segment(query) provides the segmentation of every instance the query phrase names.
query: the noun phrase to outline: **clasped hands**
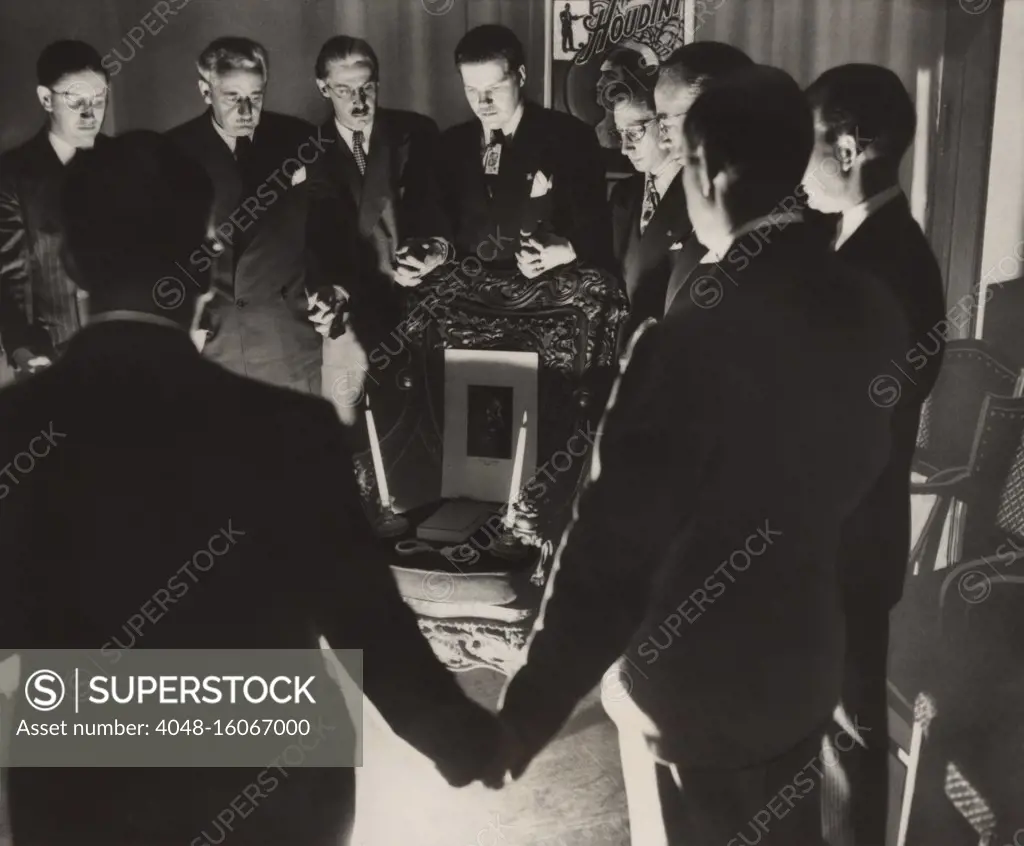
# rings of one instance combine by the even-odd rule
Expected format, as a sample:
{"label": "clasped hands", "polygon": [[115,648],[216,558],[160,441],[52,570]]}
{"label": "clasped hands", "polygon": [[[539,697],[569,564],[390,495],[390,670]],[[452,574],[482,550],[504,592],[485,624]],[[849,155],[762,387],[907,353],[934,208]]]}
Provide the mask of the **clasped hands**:
{"label": "clasped hands", "polygon": [[396,250],[394,273],[395,282],[404,287],[413,287],[419,284],[425,276],[445,262],[449,251],[446,242],[440,238],[409,240]]}
{"label": "clasped hands", "polygon": [[[335,337],[344,333],[343,316],[349,301],[349,294],[342,286],[334,285],[315,290],[307,295],[308,311],[308,318],[313,324],[316,331],[324,337]],[[340,331],[331,333],[337,320],[342,320]]]}
{"label": "clasped hands", "polygon": [[482,725],[478,722],[476,729],[470,732],[479,740],[487,738],[480,756],[473,756],[469,759],[461,755],[459,763],[438,759],[435,763],[442,775],[451,786],[461,788],[477,781],[492,789],[499,789],[521,776],[534,756],[526,750],[526,746],[515,730],[497,714],[481,714],[485,721]]}
{"label": "clasped hands", "polygon": [[518,734],[498,714],[495,718],[499,729],[499,735],[495,750],[477,779],[490,789],[499,789],[519,778],[530,762],[531,758]]}
{"label": "clasped hands", "polygon": [[554,234],[533,234],[521,233],[520,244],[516,256],[519,271],[528,279],[532,279],[551,269],[570,263],[576,259],[576,253],[568,239]]}

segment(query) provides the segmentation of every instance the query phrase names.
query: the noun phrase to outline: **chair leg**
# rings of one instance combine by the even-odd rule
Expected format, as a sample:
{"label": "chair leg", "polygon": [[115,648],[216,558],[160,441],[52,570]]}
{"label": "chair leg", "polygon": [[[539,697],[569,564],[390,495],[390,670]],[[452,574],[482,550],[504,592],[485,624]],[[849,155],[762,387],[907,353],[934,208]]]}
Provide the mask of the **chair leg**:
{"label": "chair leg", "polygon": [[920,721],[915,721],[912,731],[911,745],[906,761],[907,771],[901,804],[900,819],[896,846],[905,846],[915,786],[923,739],[923,729]]}
{"label": "chair leg", "polygon": [[941,541],[942,529],[952,500],[950,496],[937,495],[924,525],[911,551],[909,562],[912,568],[913,575],[919,575],[921,563],[927,558],[931,547],[936,547]]}

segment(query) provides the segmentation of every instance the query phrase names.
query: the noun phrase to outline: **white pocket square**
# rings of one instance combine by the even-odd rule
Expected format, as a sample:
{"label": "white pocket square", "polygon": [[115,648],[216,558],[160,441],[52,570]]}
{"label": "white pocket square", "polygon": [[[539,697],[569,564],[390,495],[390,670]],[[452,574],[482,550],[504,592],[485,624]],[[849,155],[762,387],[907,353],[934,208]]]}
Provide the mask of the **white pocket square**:
{"label": "white pocket square", "polygon": [[674,243],[670,245],[669,250],[672,251],[680,251],[683,247],[683,243],[680,241]]}
{"label": "white pocket square", "polygon": [[304,166],[294,171],[291,181],[291,185],[294,186],[304,182],[306,178],[306,170]]}
{"label": "white pocket square", "polygon": [[542,171],[537,171],[533,176],[530,198],[535,198],[542,197],[548,194],[552,190],[553,184],[553,177],[549,178]]}

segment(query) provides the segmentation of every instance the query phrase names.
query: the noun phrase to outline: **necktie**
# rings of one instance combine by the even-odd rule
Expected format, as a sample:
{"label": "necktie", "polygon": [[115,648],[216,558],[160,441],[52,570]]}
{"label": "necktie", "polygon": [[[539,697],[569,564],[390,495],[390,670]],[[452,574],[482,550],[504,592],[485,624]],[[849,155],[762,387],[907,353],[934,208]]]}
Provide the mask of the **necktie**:
{"label": "necktie", "polygon": [[366,167],[366,154],[363,146],[365,137],[363,131],[357,130],[353,132],[353,153],[356,163],[361,175],[365,175]]}
{"label": "necktie", "polygon": [[648,174],[646,178],[645,188],[640,219],[639,224],[640,232],[642,235],[655,214],[659,200],[659,196],[655,187],[653,175]]}
{"label": "necktie", "polygon": [[252,153],[252,140],[250,136],[238,136],[235,140],[234,156],[240,167],[244,169],[250,160]]}
{"label": "necktie", "polygon": [[492,130],[491,138],[485,149],[483,156],[483,165],[485,177],[489,194],[493,197],[500,168],[500,162],[503,144],[506,139],[502,130]]}

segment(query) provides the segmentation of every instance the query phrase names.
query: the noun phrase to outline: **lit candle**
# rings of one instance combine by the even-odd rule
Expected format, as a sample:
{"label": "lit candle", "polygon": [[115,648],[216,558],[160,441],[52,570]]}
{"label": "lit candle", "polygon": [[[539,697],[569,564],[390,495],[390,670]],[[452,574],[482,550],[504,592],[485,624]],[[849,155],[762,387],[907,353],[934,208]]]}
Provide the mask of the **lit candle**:
{"label": "lit candle", "polygon": [[375,476],[382,507],[386,510],[390,509],[390,496],[387,485],[379,442],[372,412],[370,408],[369,396],[366,398],[366,417]]}
{"label": "lit candle", "polygon": [[516,503],[519,497],[525,452],[527,425],[527,413],[524,409],[522,422],[517,441],[507,509],[505,517],[505,526],[510,527],[514,526],[515,520],[514,516]]}

